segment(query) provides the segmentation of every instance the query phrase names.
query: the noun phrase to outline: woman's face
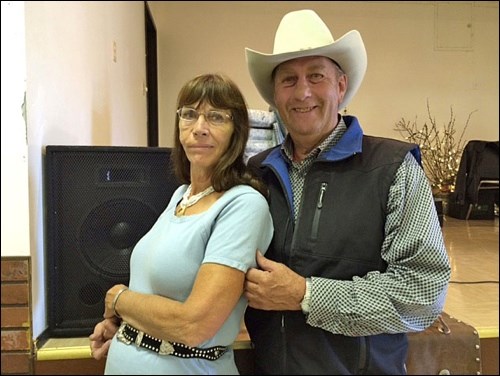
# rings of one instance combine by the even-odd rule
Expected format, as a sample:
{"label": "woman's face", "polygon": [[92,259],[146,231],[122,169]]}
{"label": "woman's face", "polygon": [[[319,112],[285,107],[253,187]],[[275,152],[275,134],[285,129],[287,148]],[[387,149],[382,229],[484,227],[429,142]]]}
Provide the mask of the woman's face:
{"label": "woman's face", "polygon": [[224,153],[228,150],[231,137],[234,131],[234,124],[230,112],[231,111],[214,108],[209,103],[201,103],[182,107],[179,116],[179,138],[187,157],[191,164],[191,171],[204,171],[206,174],[211,172]]}

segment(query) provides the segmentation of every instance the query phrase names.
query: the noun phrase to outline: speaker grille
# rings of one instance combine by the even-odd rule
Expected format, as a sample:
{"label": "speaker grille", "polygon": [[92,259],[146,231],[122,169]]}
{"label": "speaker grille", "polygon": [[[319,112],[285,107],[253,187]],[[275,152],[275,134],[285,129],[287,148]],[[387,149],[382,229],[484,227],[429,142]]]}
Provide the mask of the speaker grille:
{"label": "speaker grille", "polygon": [[128,279],[129,273],[129,258],[135,244],[152,226],[158,215],[156,211],[142,202],[132,199],[116,199],[105,203],[90,212],[80,227],[79,242],[82,253],[90,268],[97,273],[102,273],[103,278],[113,279],[117,278],[121,280]]}
{"label": "speaker grille", "polygon": [[52,337],[86,336],[91,333],[95,324],[101,320],[104,308],[104,295],[112,285],[119,283],[128,284],[130,255],[137,241],[149,230],[168,203],[173,192],[178,185],[170,168],[170,148],[132,147],[46,146],[45,161],[46,244],[49,332]]}

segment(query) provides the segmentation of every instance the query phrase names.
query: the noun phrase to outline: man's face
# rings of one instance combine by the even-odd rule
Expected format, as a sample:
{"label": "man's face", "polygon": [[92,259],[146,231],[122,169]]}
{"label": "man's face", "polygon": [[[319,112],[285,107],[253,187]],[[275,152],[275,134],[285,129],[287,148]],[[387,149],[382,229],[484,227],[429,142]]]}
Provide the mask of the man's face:
{"label": "man's face", "polygon": [[323,139],[336,126],[339,106],[344,97],[347,86],[347,77],[338,73],[339,72],[333,61],[325,57],[313,56],[300,58],[285,62],[278,66],[274,79],[274,99],[279,113],[291,136],[294,141],[300,138],[310,139],[311,141]]}

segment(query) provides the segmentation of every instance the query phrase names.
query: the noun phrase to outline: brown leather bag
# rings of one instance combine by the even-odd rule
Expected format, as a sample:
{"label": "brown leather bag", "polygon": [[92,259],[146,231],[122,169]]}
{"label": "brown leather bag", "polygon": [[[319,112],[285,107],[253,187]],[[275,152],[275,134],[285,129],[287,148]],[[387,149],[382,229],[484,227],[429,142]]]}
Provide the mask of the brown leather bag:
{"label": "brown leather bag", "polygon": [[407,362],[407,371],[408,375],[477,375],[481,374],[481,363],[480,340],[477,330],[473,327],[448,315],[444,311],[430,327],[421,332],[409,333],[409,348]]}

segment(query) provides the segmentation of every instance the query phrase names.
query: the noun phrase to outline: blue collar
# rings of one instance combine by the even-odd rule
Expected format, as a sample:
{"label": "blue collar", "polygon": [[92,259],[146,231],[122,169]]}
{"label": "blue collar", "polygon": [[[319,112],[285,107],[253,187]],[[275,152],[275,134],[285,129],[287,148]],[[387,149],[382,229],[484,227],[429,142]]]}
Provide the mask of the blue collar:
{"label": "blue collar", "polygon": [[[336,145],[329,150],[322,152],[318,158],[319,160],[334,161],[342,160],[347,158],[362,151],[362,147],[363,131],[357,118],[353,116],[343,116],[347,129]],[[286,164],[283,159],[280,148],[275,148],[266,158],[263,162],[263,164],[273,166],[278,170],[284,167],[286,170]]]}

